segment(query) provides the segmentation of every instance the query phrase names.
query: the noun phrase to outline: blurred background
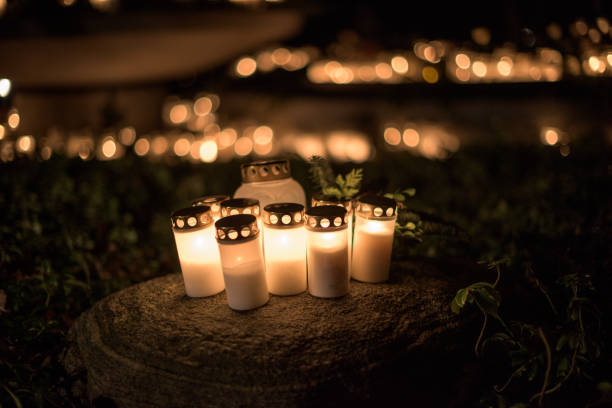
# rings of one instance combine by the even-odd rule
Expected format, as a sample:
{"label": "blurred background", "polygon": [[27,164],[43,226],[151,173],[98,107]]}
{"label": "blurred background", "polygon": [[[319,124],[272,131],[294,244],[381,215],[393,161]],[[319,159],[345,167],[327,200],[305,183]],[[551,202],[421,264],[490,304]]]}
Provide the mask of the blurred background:
{"label": "blurred background", "polygon": [[[137,282],[180,270],[168,215],[204,194],[232,194],[240,183],[240,164],[254,159],[290,157],[293,175],[311,195],[318,187],[309,177],[309,157],[327,157],[335,173],[364,168],[362,191],[400,194],[412,216],[395,238],[393,262],[416,261],[452,273],[445,260],[458,259],[481,276],[494,276],[476,261],[502,261],[500,315],[519,324],[529,352],[522,356],[500,353],[474,359],[472,338],[460,343],[467,349],[430,377],[412,369],[397,371],[410,377],[400,391],[418,406],[524,407],[542,385],[546,360],[535,327],[543,327],[551,340],[574,337],[555,350],[550,384],[564,383],[544,401],[550,407],[604,406],[612,400],[612,356],[603,339],[610,337],[611,289],[612,183],[612,2],[602,1],[474,1],[436,2],[255,0],[0,0],[0,333],[0,406],[113,406],[112,401],[88,401],[86,372],[67,373],[61,364],[70,328],[79,315],[101,298]],[[502,394],[492,391],[523,363],[530,369]],[[578,328],[574,311],[585,298],[596,307]]]}

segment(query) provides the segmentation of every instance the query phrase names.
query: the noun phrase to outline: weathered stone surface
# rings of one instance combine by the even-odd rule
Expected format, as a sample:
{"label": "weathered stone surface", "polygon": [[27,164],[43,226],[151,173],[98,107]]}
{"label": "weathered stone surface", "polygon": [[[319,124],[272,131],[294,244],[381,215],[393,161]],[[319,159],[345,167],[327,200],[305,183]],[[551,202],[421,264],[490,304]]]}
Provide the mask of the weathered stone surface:
{"label": "weathered stone surface", "polygon": [[365,284],[352,281],[350,294],[342,298],[330,300],[314,298],[306,293],[291,297],[272,296],[267,306],[248,312],[235,312],[227,306],[225,293],[207,298],[186,298],[180,274],[169,275],[136,285],[105,298],[80,317],[72,328],[65,363],[69,373],[86,368],[90,398],[105,396],[124,407],[165,406],[251,406],[274,407],[343,405],[352,401],[360,405],[377,401],[388,401],[395,392],[410,401],[410,394],[420,392],[397,380],[398,363],[417,378],[430,362],[442,360],[456,349],[456,340],[461,330],[459,319],[449,311],[449,303],[457,289],[470,281],[451,265],[438,268],[425,261],[394,264],[390,282],[382,284]]}

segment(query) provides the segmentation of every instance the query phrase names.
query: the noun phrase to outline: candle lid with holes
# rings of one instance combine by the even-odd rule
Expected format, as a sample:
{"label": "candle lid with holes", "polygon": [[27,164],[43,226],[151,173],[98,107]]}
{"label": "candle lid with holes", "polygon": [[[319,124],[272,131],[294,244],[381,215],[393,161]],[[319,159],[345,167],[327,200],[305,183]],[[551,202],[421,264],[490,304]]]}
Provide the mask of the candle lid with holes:
{"label": "candle lid with holes", "polygon": [[221,243],[233,243],[249,241],[257,237],[259,232],[257,225],[257,219],[254,215],[246,214],[226,216],[215,222],[216,234],[217,241]]}
{"label": "candle lid with holes", "polygon": [[356,213],[360,216],[370,219],[379,219],[384,220],[393,218],[397,213],[397,204],[395,200],[383,196],[372,194],[366,194],[358,199],[356,209]]}
{"label": "candle lid with holes", "polygon": [[247,198],[236,198],[223,201],[220,205],[221,207],[221,216],[226,217],[231,215],[246,214],[251,214],[259,217],[260,212],[259,205],[259,200],[255,199]]}
{"label": "candle lid with holes", "polygon": [[290,165],[288,160],[284,159],[279,159],[277,160],[267,160],[257,161],[241,165],[241,170],[242,180],[244,183],[268,181],[278,180],[291,177]]}
{"label": "candle lid with holes", "polygon": [[294,227],[303,225],[304,215],[304,206],[296,203],[273,203],[265,206],[263,212],[263,221],[265,225],[272,227],[279,228]]}
{"label": "candle lid with holes", "polygon": [[316,207],[326,205],[333,205],[341,207],[344,207],[347,211],[351,211],[352,207],[352,199],[339,199],[333,196],[329,196],[319,193],[313,195],[311,202],[312,207]]}
{"label": "candle lid with holes", "polygon": [[347,228],[348,218],[346,208],[334,205],[325,205],[321,206],[313,207],[305,212],[305,224],[306,228],[312,231],[319,231],[323,232],[328,231],[334,231]]}
{"label": "candle lid with holes", "polygon": [[216,195],[210,195],[197,198],[192,201],[192,206],[201,206],[203,205],[211,207],[211,211],[214,216],[220,216],[220,203],[231,198],[226,195],[218,194]]}
{"label": "candle lid with holes", "polygon": [[176,211],[171,214],[171,219],[173,230],[176,232],[183,232],[192,231],[210,226],[213,222],[213,220],[210,207],[206,206],[194,206],[185,208]]}

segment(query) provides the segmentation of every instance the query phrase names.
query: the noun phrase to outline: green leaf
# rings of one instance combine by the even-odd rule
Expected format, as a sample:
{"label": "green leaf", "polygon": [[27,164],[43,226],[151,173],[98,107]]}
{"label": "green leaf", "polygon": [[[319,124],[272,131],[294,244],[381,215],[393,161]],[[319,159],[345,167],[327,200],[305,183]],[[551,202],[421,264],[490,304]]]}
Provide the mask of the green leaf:
{"label": "green leaf", "polygon": [[332,196],[339,199],[342,199],[342,193],[339,188],[331,186],[330,186],[328,187],[327,187],[322,190],[323,194],[328,196]]}

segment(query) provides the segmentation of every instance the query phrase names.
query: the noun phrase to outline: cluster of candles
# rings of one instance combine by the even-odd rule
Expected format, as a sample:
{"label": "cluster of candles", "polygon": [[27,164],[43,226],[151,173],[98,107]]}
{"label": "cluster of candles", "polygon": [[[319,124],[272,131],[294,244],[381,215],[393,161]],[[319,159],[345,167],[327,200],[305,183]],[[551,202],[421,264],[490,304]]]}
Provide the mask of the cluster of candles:
{"label": "cluster of candles", "polygon": [[202,297],[216,295],[225,289],[229,306],[235,310],[250,310],[266,304],[270,294],[285,296],[297,295],[307,290],[315,297],[332,298],[343,296],[349,292],[350,279],[374,283],[388,280],[397,207],[396,201],[377,195],[363,195],[353,204],[352,200],[330,200],[321,196],[313,198],[311,208],[305,211],[305,195],[301,186],[291,177],[289,163],[285,160],[251,162],[242,166],[243,182],[232,199],[224,195],[212,195],[193,200],[192,206],[175,211],[171,216],[171,220],[185,286],[186,294],[191,297]]}

